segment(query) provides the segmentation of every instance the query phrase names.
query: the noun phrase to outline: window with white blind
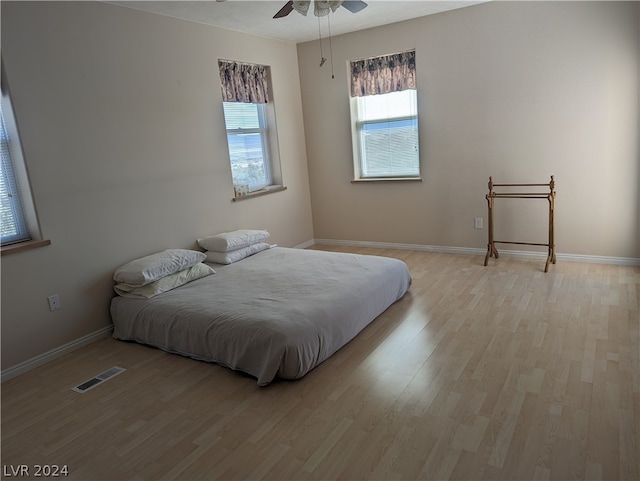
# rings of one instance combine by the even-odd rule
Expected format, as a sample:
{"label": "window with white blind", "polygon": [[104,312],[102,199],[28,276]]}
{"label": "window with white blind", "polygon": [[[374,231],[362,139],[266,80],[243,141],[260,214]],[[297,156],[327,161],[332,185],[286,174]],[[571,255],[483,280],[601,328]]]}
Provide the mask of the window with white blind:
{"label": "window with white blind", "polygon": [[235,193],[234,200],[287,189],[282,184],[275,113],[269,66],[246,63],[230,60],[218,59],[224,115],[232,177]]}
{"label": "window with white blind", "polygon": [[417,95],[414,89],[403,90],[403,91],[357,97],[351,97],[353,135],[355,180],[362,180],[420,178],[418,130]]}
{"label": "window with white blind", "polygon": [[9,95],[4,66],[3,65],[1,86],[2,96],[0,107],[0,242],[2,248],[2,254],[17,252],[27,249],[49,245],[50,240],[42,240],[28,180],[26,168],[18,135],[18,130]]}
{"label": "window with white blind", "polygon": [[414,49],[400,52],[350,61],[348,65],[350,77],[351,115],[352,138],[354,165],[354,181],[397,180],[420,180],[420,167],[418,121],[416,67],[416,53]]}
{"label": "window with white blind", "polygon": [[224,113],[232,174],[234,185],[248,185],[250,192],[264,188],[273,184],[270,156],[270,149],[268,123],[266,108],[268,104],[260,103],[223,102]]}
{"label": "window with white blind", "polygon": [[0,109],[1,164],[0,181],[0,234],[2,246],[31,240],[31,234],[28,228],[21,199],[21,194],[14,167],[12,152],[15,148],[14,145],[17,139],[11,138],[8,133],[7,124],[5,120],[5,107]]}

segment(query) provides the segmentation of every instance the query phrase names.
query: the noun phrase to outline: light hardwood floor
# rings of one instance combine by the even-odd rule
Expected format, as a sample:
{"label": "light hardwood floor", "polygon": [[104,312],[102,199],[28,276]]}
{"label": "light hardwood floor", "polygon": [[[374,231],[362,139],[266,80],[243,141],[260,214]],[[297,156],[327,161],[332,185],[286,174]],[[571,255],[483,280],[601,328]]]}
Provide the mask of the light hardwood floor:
{"label": "light hardwood floor", "polygon": [[[544,260],[502,257],[483,267],[483,257],[374,249],[324,248],[402,258],[409,265],[414,280],[409,293],[365,329],[359,336],[303,379],[259,388],[254,379],[215,365],[196,361],[136,344],[105,339],[2,384],[2,462],[4,470],[20,465],[67,464],[70,479],[86,480],[235,479],[356,480],[433,479],[611,479],[640,480],[640,369],[639,330],[640,268],[560,262],[543,274]],[[71,391],[72,387],[116,365],[128,370],[82,395]]]}

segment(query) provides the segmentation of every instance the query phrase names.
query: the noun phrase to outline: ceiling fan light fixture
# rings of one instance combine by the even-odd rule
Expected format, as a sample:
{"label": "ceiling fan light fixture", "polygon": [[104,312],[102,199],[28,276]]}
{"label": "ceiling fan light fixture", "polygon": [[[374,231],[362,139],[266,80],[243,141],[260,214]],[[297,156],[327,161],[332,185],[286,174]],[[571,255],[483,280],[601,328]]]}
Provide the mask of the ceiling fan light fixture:
{"label": "ceiling fan light fixture", "polygon": [[[318,17],[326,16],[330,13],[336,11],[340,6],[344,6],[348,10],[353,13],[357,13],[366,7],[368,4],[361,0],[316,0],[312,2],[314,3],[313,14]],[[311,5],[312,0],[290,0],[274,15],[273,19],[285,17],[294,10],[306,17]],[[218,1],[226,1],[224,0],[215,0]]]}
{"label": "ceiling fan light fixture", "polygon": [[336,1],[331,1],[327,3],[330,3],[330,7],[333,13],[334,12],[344,3],[344,0],[338,0]]}
{"label": "ceiling fan light fixture", "polygon": [[344,0],[314,0],[314,15],[318,17],[326,16],[331,12],[335,12],[338,7],[342,4]]}
{"label": "ceiling fan light fixture", "polygon": [[304,16],[306,16],[311,2],[310,0],[306,1],[302,1],[293,0],[292,5],[293,9]]}

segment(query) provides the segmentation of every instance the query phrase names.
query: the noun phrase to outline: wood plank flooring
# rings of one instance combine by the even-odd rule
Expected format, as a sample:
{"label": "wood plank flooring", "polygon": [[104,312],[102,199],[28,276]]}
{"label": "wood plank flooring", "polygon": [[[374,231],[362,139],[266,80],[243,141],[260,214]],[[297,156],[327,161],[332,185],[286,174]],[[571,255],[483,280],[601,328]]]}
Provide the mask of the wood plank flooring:
{"label": "wood plank flooring", "polygon": [[[252,479],[297,480],[539,479],[640,480],[640,268],[559,262],[543,274],[543,260],[502,257],[484,268],[482,257],[379,249],[323,247],[327,249],[397,257],[408,263],[414,280],[409,293],[379,317],[348,345],[298,382],[281,381],[260,389],[254,379],[218,366],[107,338],[2,384],[2,449],[3,479],[13,477],[9,469],[25,464],[33,475],[35,465],[68,465],[68,480],[173,480]],[[82,395],[71,391],[72,387],[116,365],[128,370]]]}

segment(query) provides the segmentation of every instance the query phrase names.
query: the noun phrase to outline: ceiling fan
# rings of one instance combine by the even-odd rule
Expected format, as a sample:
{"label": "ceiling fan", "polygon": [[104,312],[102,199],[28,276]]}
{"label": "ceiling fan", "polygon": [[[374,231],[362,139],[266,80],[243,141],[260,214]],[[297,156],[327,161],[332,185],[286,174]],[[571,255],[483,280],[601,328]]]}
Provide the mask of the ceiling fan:
{"label": "ceiling fan", "polygon": [[[339,0],[335,1],[325,0],[315,0],[313,12],[315,16],[326,16],[331,12],[335,12],[338,7],[342,6],[353,13],[357,13],[367,7],[367,3],[360,0]],[[275,14],[273,18],[278,18],[285,17],[294,10],[305,16],[306,16],[312,2],[310,0],[306,1],[290,0]]]}

